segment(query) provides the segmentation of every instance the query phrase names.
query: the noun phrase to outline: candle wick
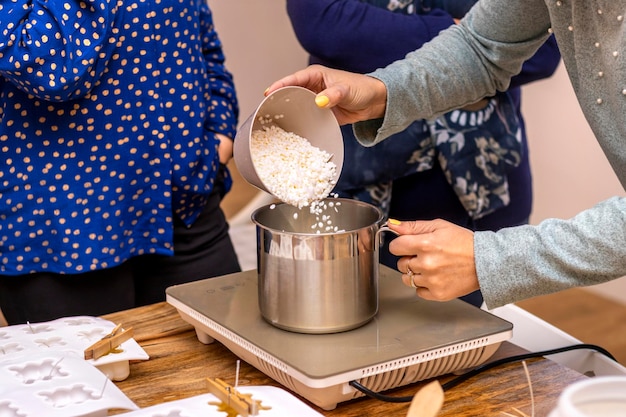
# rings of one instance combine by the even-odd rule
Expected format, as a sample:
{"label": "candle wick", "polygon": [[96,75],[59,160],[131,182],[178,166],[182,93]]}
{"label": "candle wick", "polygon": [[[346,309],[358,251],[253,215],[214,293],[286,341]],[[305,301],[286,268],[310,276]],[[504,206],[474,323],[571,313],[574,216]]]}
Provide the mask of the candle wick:
{"label": "candle wick", "polygon": [[99,398],[102,398],[104,395],[105,390],[108,382],[109,380],[109,378],[105,376],[105,381],[100,394]]}
{"label": "candle wick", "polygon": [[240,360],[237,360],[236,364],[236,368],[235,383],[234,388],[237,389],[239,380],[240,362]]}
{"label": "candle wick", "polygon": [[65,358],[61,357],[53,365],[48,376],[48,378],[52,378],[52,376],[55,370],[60,363],[60,362]]}

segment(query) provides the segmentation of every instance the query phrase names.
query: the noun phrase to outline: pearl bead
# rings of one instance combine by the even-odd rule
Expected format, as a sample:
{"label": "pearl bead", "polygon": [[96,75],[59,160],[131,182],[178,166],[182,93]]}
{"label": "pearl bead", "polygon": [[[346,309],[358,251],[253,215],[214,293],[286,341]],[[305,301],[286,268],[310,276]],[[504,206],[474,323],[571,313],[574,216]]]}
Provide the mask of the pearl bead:
{"label": "pearl bead", "polygon": [[597,48],[601,47],[600,46],[600,43],[599,42],[595,42],[594,46]]}
{"label": "pearl bead", "polygon": [[622,94],[625,95],[626,95],[626,89],[625,87],[622,91]]}
{"label": "pearl bead", "polygon": [[597,12],[600,16],[602,14],[602,10],[598,9]]}
{"label": "pearl bead", "polygon": [[603,102],[602,98],[599,98],[596,100],[597,104],[602,104]]}
{"label": "pearl bead", "polygon": [[570,25],[569,27],[568,25],[568,30],[571,31],[575,30],[574,29],[572,25]]}
{"label": "pearl bead", "polygon": [[603,77],[603,75],[604,75],[602,71],[599,71],[598,74],[599,77]]}
{"label": "pearl bead", "polygon": [[617,18],[617,20],[621,22],[622,20],[623,22],[623,16],[621,15],[620,14]]}
{"label": "pearl bead", "polygon": [[615,51],[611,54],[615,57],[617,57],[619,55],[618,51]]}

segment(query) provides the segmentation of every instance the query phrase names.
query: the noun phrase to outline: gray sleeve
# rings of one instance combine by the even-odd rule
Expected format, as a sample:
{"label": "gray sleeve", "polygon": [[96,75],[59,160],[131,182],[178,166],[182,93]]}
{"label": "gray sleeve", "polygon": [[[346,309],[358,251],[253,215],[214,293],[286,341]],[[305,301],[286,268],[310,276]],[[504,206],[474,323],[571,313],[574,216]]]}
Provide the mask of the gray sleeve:
{"label": "gray sleeve", "polygon": [[548,219],[536,226],[525,226],[503,229],[497,232],[475,232],[474,245],[476,268],[480,284],[487,306],[493,308],[516,301],[573,287],[594,285],[626,275],[626,198],[613,197],[567,220]]}
{"label": "gray sleeve", "polygon": [[550,24],[544,0],[481,0],[460,23],[441,32],[435,39],[416,51],[382,69],[378,69],[369,75],[382,81],[387,86],[387,107],[384,119],[361,122],[354,125],[355,136],[366,146],[373,145],[393,134],[403,130],[412,122],[419,119],[430,119],[451,110],[477,101],[498,91],[505,91],[509,85],[510,78],[520,72],[523,62],[532,56],[548,37]]}

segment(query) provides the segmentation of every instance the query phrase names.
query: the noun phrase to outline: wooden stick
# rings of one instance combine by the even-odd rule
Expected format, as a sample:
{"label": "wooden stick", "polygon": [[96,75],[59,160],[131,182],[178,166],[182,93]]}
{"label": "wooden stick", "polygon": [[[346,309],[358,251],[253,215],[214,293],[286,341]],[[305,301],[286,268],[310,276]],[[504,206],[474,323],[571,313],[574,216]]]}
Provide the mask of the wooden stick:
{"label": "wooden stick", "polygon": [[259,406],[257,400],[252,400],[250,396],[246,396],[241,394],[233,387],[220,379],[207,378],[209,392],[216,396],[219,400],[233,409],[241,416],[245,417],[258,415]]}
{"label": "wooden stick", "polygon": [[121,324],[118,324],[113,330],[112,332],[105,336],[97,342],[85,349],[84,353],[84,357],[86,360],[91,359],[97,359],[109,353],[123,343],[133,337],[133,328],[131,327],[120,332]]}

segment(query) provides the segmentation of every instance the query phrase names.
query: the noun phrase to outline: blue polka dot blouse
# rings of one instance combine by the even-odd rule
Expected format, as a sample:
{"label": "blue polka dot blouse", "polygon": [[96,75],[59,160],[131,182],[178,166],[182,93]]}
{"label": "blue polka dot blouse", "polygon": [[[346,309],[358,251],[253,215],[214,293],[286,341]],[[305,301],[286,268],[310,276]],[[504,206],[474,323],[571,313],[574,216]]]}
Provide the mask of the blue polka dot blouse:
{"label": "blue polka dot blouse", "polygon": [[224,57],[208,5],[201,0],[1,0],[0,5],[0,183],[0,275],[17,275],[40,271],[78,273],[114,266],[138,254],[172,254],[173,216],[177,216],[188,225],[197,217],[213,187],[219,165],[216,132],[234,138],[239,113],[231,74],[224,67]]}

